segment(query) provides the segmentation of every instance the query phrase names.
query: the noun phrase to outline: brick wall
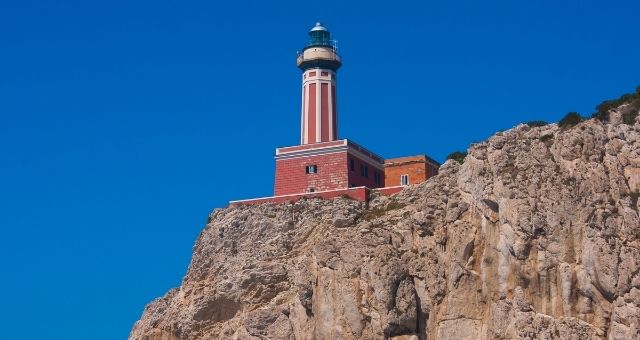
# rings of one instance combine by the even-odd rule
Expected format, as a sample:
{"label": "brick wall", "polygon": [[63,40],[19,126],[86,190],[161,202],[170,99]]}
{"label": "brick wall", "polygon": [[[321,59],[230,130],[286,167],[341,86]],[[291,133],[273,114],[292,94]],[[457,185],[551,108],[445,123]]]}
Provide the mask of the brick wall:
{"label": "brick wall", "polygon": [[[349,153],[347,161],[348,175],[348,183],[349,187],[354,187],[365,186],[369,188],[377,188],[385,186],[384,175],[384,171],[379,169],[373,165],[371,160],[367,161]],[[362,166],[367,166],[368,170],[368,176],[362,176]],[[380,177],[379,183],[375,182],[376,171]],[[351,160],[353,160],[354,166],[352,171],[351,164]]]}
{"label": "brick wall", "polygon": [[[347,151],[297,158],[276,160],[276,169],[274,195],[278,196],[308,192],[309,188],[313,188],[317,191],[323,191],[340,189],[344,189],[348,187],[347,160]],[[306,174],[306,165],[317,165],[317,174]]]}
{"label": "brick wall", "polygon": [[390,187],[401,185],[401,175],[409,175],[409,184],[418,184],[437,174],[438,167],[424,156],[414,156],[410,157],[407,157],[385,160],[385,186]]}

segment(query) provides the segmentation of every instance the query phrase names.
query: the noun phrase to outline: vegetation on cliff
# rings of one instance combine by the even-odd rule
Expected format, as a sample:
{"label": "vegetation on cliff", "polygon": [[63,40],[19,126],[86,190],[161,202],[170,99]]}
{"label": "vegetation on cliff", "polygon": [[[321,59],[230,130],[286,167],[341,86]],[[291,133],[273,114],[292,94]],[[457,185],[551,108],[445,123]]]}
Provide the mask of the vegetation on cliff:
{"label": "vegetation on cliff", "polygon": [[617,99],[607,100],[604,101],[596,107],[596,111],[591,116],[603,122],[608,122],[610,117],[610,111],[622,105],[628,104],[635,109],[633,110],[629,110],[629,113],[623,114],[622,119],[625,124],[632,124],[634,123],[640,109],[640,86],[638,86],[635,92],[624,94]]}

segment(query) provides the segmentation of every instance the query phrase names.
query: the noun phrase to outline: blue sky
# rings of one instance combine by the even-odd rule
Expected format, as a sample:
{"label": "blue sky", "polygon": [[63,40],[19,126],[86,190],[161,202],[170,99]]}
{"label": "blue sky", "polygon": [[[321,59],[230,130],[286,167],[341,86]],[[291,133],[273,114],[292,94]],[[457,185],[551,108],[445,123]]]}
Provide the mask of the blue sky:
{"label": "blue sky", "polygon": [[0,327],[6,339],[124,339],[146,303],[179,284],[190,260],[192,246],[210,211],[230,200],[271,195],[273,187],[274,148],[299,142],[300,72],[295,66],[295,53],[305,45],[307,32],[317,20],[325,22],[338,42],[344,64],[339,73],[339,133],[386,157],[425,153],[441,161],[450,153],[518,123],[533,120],[558,121],[568,110],[589,114],[599,102],[633,90],[640,82],[637,15],[640,5],[637,1],[419,1],[412,2],[292,1],[104,1],[0,2],[0,253],[2,302]]}

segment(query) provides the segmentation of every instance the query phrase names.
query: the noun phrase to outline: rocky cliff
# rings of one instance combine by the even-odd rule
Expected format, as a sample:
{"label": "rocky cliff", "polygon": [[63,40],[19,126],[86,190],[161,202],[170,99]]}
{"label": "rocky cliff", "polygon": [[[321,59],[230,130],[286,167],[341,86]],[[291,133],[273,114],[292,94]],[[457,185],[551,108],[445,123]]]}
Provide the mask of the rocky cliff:
{"label": "rocky cliff", "polygon": [[215,210],[195,244],[192,261],[181,286],[149,304],[131,332],[130,339],[438,339],[640,339],[640,230],[638,194],[640,189],[640,124],[637,119],[630,125],[620,117],[633,108],[624,105],[611,113],[608,124],[593,119],[565,129],[554,124],[538,127],[520,125],[471,147],[463,165],[450,160],[441,167],[440,175],[391,197],[377,196],[367,206],[351,199],[303,200],[293,204],[242,206]]}

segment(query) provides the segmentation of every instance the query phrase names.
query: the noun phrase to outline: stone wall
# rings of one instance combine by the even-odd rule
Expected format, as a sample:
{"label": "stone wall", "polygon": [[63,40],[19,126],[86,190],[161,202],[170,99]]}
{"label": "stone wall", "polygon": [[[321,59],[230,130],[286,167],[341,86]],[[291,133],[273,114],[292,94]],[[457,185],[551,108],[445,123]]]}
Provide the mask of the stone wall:
{"label": "stone wall", "polygon": [[[331,190],[348,188],[347,159],[347,151],[296,158],[282,159],[276,161],[274,196],[303,193],[308,192],[311,187],[316,191],[324,191]],[[317,173],[313,174],[306,174],[306,168],[309,165],[317,165]]]}

